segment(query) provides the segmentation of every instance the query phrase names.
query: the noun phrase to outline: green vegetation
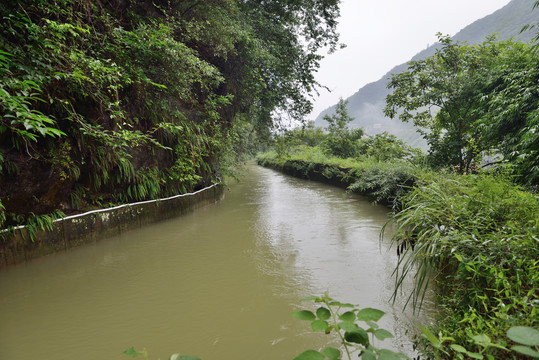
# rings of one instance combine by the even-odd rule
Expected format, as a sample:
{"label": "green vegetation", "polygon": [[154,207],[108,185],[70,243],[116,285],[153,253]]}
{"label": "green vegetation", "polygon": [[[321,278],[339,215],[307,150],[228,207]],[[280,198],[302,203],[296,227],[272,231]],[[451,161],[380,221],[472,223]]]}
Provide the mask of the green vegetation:
{"label": "green vegetation", "polygon": [[[396,271],[397,283],[394,296],[398,296],[397,290],[405,277],[413,276],[415,280],[415,289],[409,298],[415,306],[419,307],[430,280],[437,285],[440,306],[443,312],[442,319],[439,323],[445,335],[454,338],[455,342],[464,346],[472,335],[483,334],[500,346],[506,346],[505,332],[512,326],[539,327],[539,314],[535,305],[539,301],[537,290],[539,283],[539,251],[538,243],[539,225],[539,199],[534,195],[523,191],[499,175],[455,176],[433,174],[425,177],[403,198],[403,210],[395,214],[393,220],[399,229],[393,239],[394,245],[401,248],[401,257]],[[501,356],[494,347],[489,351],[495,358]]]}
{"label": "green vegetation", "polygon": [[[372,134],[379,131],[385,131],[394,135],[413,146],[427,149],[427,145],[415,129],[411,123],[404,123],[396,119],[390,119],[384,117],[383,110],[386,104],[385,99],[390,92],[387,86],[392,74],[398,74],[407,70],[407,63],[396,66],[377,81],[367,84],[347,99],[349,113],[356,118],[350,126],[359,127],[364,127],[367,133]],[[512,38],[526,42],[537,37],[539,26],[537,19],[539,8],[531,11],[537,0],[514,0],[499,10],[467,26],[452,37],[453,42],[466,42],[470,44],[479,44],[484,42],[486,37],[493,34],[497,34],[498,38],[504,41]],[[435,54],[436,49],[440,49],[441,43],[435,43],[418,53],[410,60],[422,60]],[[335,113],[335,104],[317,116],[316,121],[317,126],[324,126],[323,117]],[[521,31],[524,26],[526,31]]]}
{"label": "green vegetation", "polygon": [[337,1],[300,0],[265,3],[238,0],[202,1],[100,2],[67,0],[45,1],[10,1],[0,3],[0,185],[0,228],[29,223],[30,218],[59,210],[68,214],[119,203],[157,198],[195,190],[218,180],[221,175],[230,173],[242,155],[253,151],[257,137],[266,137],[273,125],[271,116],[274,110],[298,120],[311,109],[309,94],[317,88],[313,75],[321,58],[320,49],[336,50],[339,36],[335,31],[339,10]]}
{"label": "green vegetation", "polygon": [[[318,307],[315,312],[308,310],[297,311],[292,314],[296,318],[311,322],[312,331],[324,331],[327,335],[335,333],[339,337],[339,342],[343,347],[347,359],[351,359],[352,353],[365,360],[378,359],[407,359],[408,357],[401,353],[397,353],[387,349],[383,349],[375,346],[375,339],[381,341],[394,337],[390,332],[379,327],[377,323],[385,313],[380,310],[372,308],[365,308],[361,309],[356,305],[340,302],[333,299],[327,293],[322,297],[312,296],[301,301],[313,301]],[[323,360],[327,358],[331,360],[338,360],[343,358],[341,350],[333,347],[327,347],[321,352],[314,350],[306,350],[293,360]],[[362,323],[366,324],[365,328]]]}
{"label": "green vegetation", "polygon": [[336,115],[328,115],[324,117],[324,120],[328,122],[328,133],[323,142],[323,147],[328,154],[342,158],[353,157],[357,155],[356,141],[363,136],[363,131],[361,128],[350,130],[347,125],[354,119],[349,116],[346,109],[347,103],[341,99],[337,105],[336,111]]}
{"label": "green vegetation", "polygon": [[439,35],[442,46],[435,55],[426,59],[410,62],[408,70],[393,76],[388,86],[394,89],[393,93],[387,96],[386,115],[392,118],[397,116],[404,122],[412,121],[421,131],[430,146],[429,153],[431,165],[437,167],[452,165],[461,173],[469,173],[481,166],[482,157],[491,154],[501,153],[506,161],[511,162],[520,182],[533,186],[539,179],[538,151],[539,147],[538,127],[539,60],[526,44],[510,41],[499,42],[493,37],[478,45],[454,43],[450,38]]}
{"label": "green vegetation", "polygon": [[263,154],[257,158],[260,164],[277,168],[294,175],[329,182],[368,196],[371,200],[392,205],[395,211],[392,221],[398,229],[391,243],[399,256],[398,266],[395,271],[396,281],[395,297],[402,296],[399,287],[406,277],[414,277],[415,289],[408,295],[408,302],[419,311],[426,289],[432,285],[436,286],[441,313],[431,332],[426,326],[424,332],[440,334],[440,343],[433,344],[428,337],[418,340],[427,359],[464,358],[463,348],[473,354],[481,354],[488,359],[513,357],[506,352],[511,343],[505,333],[513,326],[523,326],[533,329],[539,327],[539,315],[537,311],[539,280],[539,218],[539,198],[510,182],[508,175],[499,173],[470,175],[462,175],[433,171],[415,164],[417,158],[393,159],[389,162],[379,162],[364,155],[354,159],[327,158],[322,149],[299,145],[288,157],[279,156],[275,151]]}
{"label": "green vegetation", "polygon": [[405,161],[396,161],[380,162],[370,158],[360,161],[352,159],[343,159],[335,157],[326,157],[325,153],[319,148],[304,147],[293,153],[288,158],[284,158],[276,152],[272,151],[258,155],[257,160],[260,165],[275,168],[296,176],[324,181],[336,185],[344,187],[353,192],[367,196],[373,203],[388,204],[395,208],[399,208],[400,195],[404,194],[409,186],[413,185],[421,171],[421,169]]}
{"label": "green vegetation", "polygon": [[[389,360],[410,359],[406,355],[389,350],[374,346],[375,338],[380,341],[395,337],[389,331],[379,328],[377,323],[385,313],[380,310],[372,308],[359,309],[356,305],[340,302],[333,299],[327,293],[320,297],[312,296],[301,301],[313,301],[317,308],[315,312],[308,310],[302,310],[292,313],[293,317],[311,322],[312,331],[324,331],[326,335],[336,334],[344,350],[345,358],[339,348],[327,347],[323,351],[307,350],[298,355],[294,360],[337,360],[346,359],[351,360],[353,355],[365,360],[373,360],[378,359]],[[429,329],[419,325],[424,340],[430,343],[435,351],[427,358],[438,359],[443,359],[449,356],[453,359],[463,359],[467,358],[492,360],[504,357],[509,351],[513,352],[510,356],[521,354],[535,358],[539,357],[539,330],[524,326],[513,326],[507,332],[507,337],[516,344],[509,349],[497,343],[493,343],[489,337],[483,334],[470,335],[471,345],[478,350],[470,351],[465,347],[456,343],[454,338],[450,336],[435,336]],[[492,349],[503,350],[503,353],[498,353],[496,358],[491,353]],[[360,324],[366,323],[366,329]]]}
{"label": "green vegetation", "polygon": [[[518,358],[518,354],[537,356],[536,340],[515,343],[514,332],[523,331],[533,338],[539,327],[537,304],[539,300],[539,199],[534,193],[539,175],[536,128],[538,101],[537,61],[529,45],[512,42],[497,42],[492,38],[477,46],[457,44],[443,37],[444,47],[432,58],[412,63],[409,71],[393,77],[392,83],[396,90],[388,99],[387,112],[428,128],[423,133],[432,146],[428,154],[410,148],[387,134],[350,140],[350,132],[342,131],[325,134],[326,138],[341,136],[355,150],[333,153],[327,150],[325,139],[312,128],[292,131],[283,136],[289,146],[258,156],[259,164],[280,169],[293,175],[328,182],[368,196],[373,200],[391,205],[395,213],[389,223],[397,230],[391,242],[400,259],[395,270],[396,284],[394,297],[402,296],[401,285],[406,278],[413,277],[414,287],[406,302],[419,312],[426,290],[435,288],[441,313],[433,325],[422,327],[423,337],[417,340],[424,357],[432,359],[483,359]],[[479,159],[489,150],[497,150],[504,159],[497,168],[479,169]],[[339,113],[329,118],[334,124],[351,122],[342,100]],[[305,141],[316,133],[319,145],[313,146]],[[427,106],[438,105],[439,111],[433,114]],[[311,352],[312,358],[324,358]]]}
{"label": "green vegetation", "polygon": [[[497,343],[493,343],[489,337],[483,334],[469,336],[469,342],[475,347],[477,352],[469,350],[461,345],[454,343],[455,339],[449,336],[435,335],[428,329],[420,326],[424,339],[429,342],[434,349],[431,357],[435,359],[444,359],[449,357],[453,359],[464,359],[468,358],[493,360],[501,358],[522,358],[522,355],[526,355],[526,358],[539,358],[539,331],[533,328],[520,326],[511,327],[507,332],[507,337],[515,343],[509,349]],[[496,357],[490,353],[493,348],[498,350]]]}
{"label": "green vegetation", "polygon": [[[396,208],[400,207],[399,200],[415,182],[423,170],[424,154],[418,149],[412,148],[394,136],[386,133],[369,136],[357,137],[362,133],[361,128],[353,131],[343,129],[352,119],[346,109],[346,103],[341,101],[339,114],[326,118],[333,125],[328,133],[324,133],[318,128],[310,126],[285,132],[275,138],[273,149],[257,156],[258,164],[281,169],[292,174],[308,178],[319,175],[318,179],[337,185],[344,186],[350,190],[369,197],[372,202],[389,204]],[[349,148],[353,151],[342,151]]]}

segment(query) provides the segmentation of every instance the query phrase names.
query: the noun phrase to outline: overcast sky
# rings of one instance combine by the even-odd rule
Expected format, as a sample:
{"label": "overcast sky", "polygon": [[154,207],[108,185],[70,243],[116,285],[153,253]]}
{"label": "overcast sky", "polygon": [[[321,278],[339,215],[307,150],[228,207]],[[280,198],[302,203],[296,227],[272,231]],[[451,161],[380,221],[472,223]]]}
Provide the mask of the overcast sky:
{"label": "overcast sky", "polygon": [[314,103],[314,110],[310,117],[312,121],[321,111],[338,102],[339,98],[346,98],[352,95],[365,85],[378,80],[395,66],[410,60],[414,55],[436,41],[436,32],[454,35],[460,30],[473,22],[490,14],[508,4],[511,0],[341,0],[341,15],[339,29],[341,40],[347,47],[327,56],[322,62],[317,77],[318,81],[333,91],[330,93],[322,88],[320,96]]}

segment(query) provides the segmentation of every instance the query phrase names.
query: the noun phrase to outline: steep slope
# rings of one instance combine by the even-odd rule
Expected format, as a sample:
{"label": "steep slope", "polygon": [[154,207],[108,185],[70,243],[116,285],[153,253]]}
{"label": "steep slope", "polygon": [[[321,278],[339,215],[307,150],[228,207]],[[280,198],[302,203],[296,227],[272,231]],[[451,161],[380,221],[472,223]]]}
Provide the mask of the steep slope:
{"label": "steep slope", "polygon": [[[383,113],[386,97],[389,93],[387,86],[388,80],[393,73],[398,73],[406,69],[406,63],[397,66],[392,69],[379,80],[375,82],[367,84],[347,99],[349,112],[355,119],[351,126],[358,127],[363,127],[368,134],[374,134],[386,131],[395,135],[414,146],[426,147],[425,143],[412,124],[401,122],[397,119],[386,118]],[[472,23],[453,36],[453,40],[462,42],[475,43],[482,43],[488,35],[498,34],[500,40],[506,40],[513,37],[525,41],[531,40],[534,34],[533,30],[522,33],[519,32],[525,24],[536,24],[539,14],[539,10],[531,11],[535,0],[513,0],[504,7],[489,15]],[[439,45],[439,43],[432,45],[418,53],[411,60],[423,59],[434,54]],[[325,126],[328,124],[323,119],[324,115],[334,113],[336,106],[332,106],[319,114],[315,121],[316,126]]]}
{"label": "steep slope", "polygon": [[269,3],[238,0],[192,0],[112,1],[66,0],[58,1],[4,0],[0,2],[0,202],[0,227],[51,223],[51,213],[58,216],[116,204],[160,198],[192,191],[216,181],[246,148],[255,133],[263,135],[270,133],[275,109],[300,117],[312,110],[306,94],[314,88],[314,75],[320,60],[319,49],[337,47],[336,19],[339,15],[338,1],[326,0],[273,1]]}

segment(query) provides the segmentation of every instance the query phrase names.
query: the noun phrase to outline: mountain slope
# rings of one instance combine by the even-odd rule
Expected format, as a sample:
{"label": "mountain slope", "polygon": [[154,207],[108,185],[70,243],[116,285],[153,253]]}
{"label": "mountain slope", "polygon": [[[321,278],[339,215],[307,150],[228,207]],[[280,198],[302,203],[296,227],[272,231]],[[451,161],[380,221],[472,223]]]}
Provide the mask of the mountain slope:
{"label": "mountain slope", "polygon": [[[414,146],[425,147],[425,143],[411,123],[401,123],[398,119],[389,119],[384,116],[383,111],[385,104],[385,98],[390,93],[386,86],[391,75],[406,70],[406,63],[397,66],[392,69],[379,80],[364,86],[353,95],[348,98],[348,112],[356,119],[351,123],[353,127],[363,127],[368,134],[374,134],[386,131],[395,135]],[[506,40],[513,37],[525,41],[530,41],[535,33],[529,31],[519,34],[522,27],[527,24],[535,24],[539,15],[539,9],[531,11],[535,0],[513,0],[504,7],[489,15],[472,23],[453,36],[453,40],[461,42],[482,43],[488,35],[498,34],[500,40]],[[438,43],[432,45],[415,55],[411,60],[419,60],[433,55],[440,44]],[[316,126],[326,126],[323,116],[327,114],[333,114],[335,110],[335,105],[319,113],[315,121]]]}

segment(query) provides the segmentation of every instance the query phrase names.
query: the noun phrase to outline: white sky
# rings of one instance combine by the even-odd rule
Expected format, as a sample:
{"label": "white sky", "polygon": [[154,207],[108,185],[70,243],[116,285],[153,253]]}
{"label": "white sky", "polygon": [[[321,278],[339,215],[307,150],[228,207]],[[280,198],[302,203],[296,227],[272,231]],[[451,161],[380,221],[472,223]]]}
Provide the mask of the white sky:
{"label": "white sky", "polygon": [[323,110],[337,103],[340,98],[346,99],[367,84],[378,80],[395,66],[410,60],[414,55],[436,41],[436,32],[454,35],[460,30],[473,22],[490,14],[508,4],[511,0],[341,0],[341,16],[338,29],[341,36],[341,41],[348,46],[328,56],[322,61],[320,69],[316,77],[319,82],[329,88],[332,92],[321,89],[319,98],[314,101],[314,110],[309,119],[313,120]]}

